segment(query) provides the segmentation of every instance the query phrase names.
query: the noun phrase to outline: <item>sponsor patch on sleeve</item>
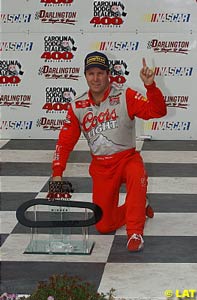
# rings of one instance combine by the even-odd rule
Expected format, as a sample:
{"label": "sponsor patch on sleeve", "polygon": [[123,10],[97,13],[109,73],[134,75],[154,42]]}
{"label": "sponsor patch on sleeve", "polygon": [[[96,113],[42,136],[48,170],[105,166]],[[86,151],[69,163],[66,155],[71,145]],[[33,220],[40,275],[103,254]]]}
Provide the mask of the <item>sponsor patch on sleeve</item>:
{"label": "sponsor patch on sleeve", "polygon": [[147,101],[147,98],[142,95],[141,93],[137,92],[136,93],[134,97],[134,98],[138,100]]}

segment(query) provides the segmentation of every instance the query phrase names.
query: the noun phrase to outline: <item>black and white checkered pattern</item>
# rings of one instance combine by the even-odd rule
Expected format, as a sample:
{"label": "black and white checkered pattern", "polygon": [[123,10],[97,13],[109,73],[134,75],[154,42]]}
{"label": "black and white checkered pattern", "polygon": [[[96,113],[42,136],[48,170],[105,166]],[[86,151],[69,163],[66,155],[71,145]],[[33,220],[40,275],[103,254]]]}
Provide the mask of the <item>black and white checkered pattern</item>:
{"label": "black and white checkered pattern", "polygon": [[[25,249],[30,239],[30,229],[18,224],[16,217],[16,209],[21,203],[37,197],[41,198],[45,197],[48,190],[48,184],[51,174],[51,163],[56,140],[11,140],[9,141],[1,141],[2,148],[1,153],[2,160],[1,183],[2,192],[1,197],[1,292],[31,293],[39,280],[46,280],[51,274],[64,273],[71,275],[77,275],[88,282],[93,283],[98,290],[107,293],[111,288],[115,289],[117,298],[136,299],[166,299],[164,293],[166,289],[176,290],[197,289],[197,152],[197,141],[138,141],[138,146],[144,159],[149,178],[148,194],[150,202],[155,210],[155,218],[147,219],[144,233],[145,247],[144,251],[140,253],[128,253],[126,246],[126,235],[124,227],[111,234],[103,235],[97,233],[93,225],[89,230],[90,238],[95,241],[95,246],[91,255],[66,255],[24,254]],[[91,179],[88,173],[88,166],[91,158],[85,140],[80,140],[70,156],[65,176],[72,184],[75,191],[71,200],[91,201]],[[120,192],[120,201],[124,201],[125,191],[123,186]],[[75,229],[74,234],[79,234],[79,229]]]}

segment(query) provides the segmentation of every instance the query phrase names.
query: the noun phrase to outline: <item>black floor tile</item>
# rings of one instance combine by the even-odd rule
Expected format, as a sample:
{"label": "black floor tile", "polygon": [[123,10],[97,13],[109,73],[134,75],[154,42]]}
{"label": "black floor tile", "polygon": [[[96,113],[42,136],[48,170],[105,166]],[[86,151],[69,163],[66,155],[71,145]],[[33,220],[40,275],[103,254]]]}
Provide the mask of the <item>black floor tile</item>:
{"label": "black floor tile", "polygon": [[197,263],[197,236],[145,236],[144,239],[145,243],[145,247],[143,251],[139,252],[132,253],[127,250],[126,245],[126,236],[115,235],[109,257],[108,258],[108,262],[115,263]]}
{"label": "black floor tile", "polygon": [[197,211],[197,195],[195,194],[160,194],[154,193],[156,194],[147,194],[149,201],[155,212],[164,213],[168,213],[166,212],[173,213],[196,213]]}
{"label": "black floor tile", "polygon": [[2,149],[6,149],[23,150],[55,150],[55,146],[57,141],[56,139],[52,140],[54,139],[12,139],[6,144],[2,147]]}
{"label": "black floor tile", "polygon": [[90,163],[91,161],[91,155],[89,151],[74,151],[72,152],[71,152],[69,157],[68,162],[73,163]]}
{"label": "black floor tile", "polygon": [[[144,140],[143,146],[142,150],[161,151],[165,151],[163,150],[170,151],[196,151],[197,149],[197,140],[159,140],[161,141],[154,140],[148,141]],[[55,146],[57,141],[57,139],[14,139],[12,140],[11,140],[2,147],[2,149],[27,150],[55,150]]]}
{"label": "black floor tile", "polygon": [[144,141],[143,145],[142,150],[161,151],[197,151],[197,140],[163,140],[157,141],[153,140],[151,141]]}
{"label": "black floor tile", "polygon": [[[149,176],[152,177],[197,177],[197,169],[196,164],[183,163],[179,164],[175,163],[145,163],[145,167]],[[52,169],[51,167],[51,163],[43,163],[37,162],[29,163],[7,162],[1,162],[1,176],[51,176]],[[80,156],[73,158],[75,163],[82,161],[84,164],[85,160],[85,155],[82,159]]]}
{"label": "black floor tile", "polygon": [[0,246],[2,246],[5,241],[9,235],[10,234],[0,234]]}
{"label": "black floor tile", "polygon": [[4,162],[6,163],[2,163],[1,170],[1,176],[50,176],[52,171],[50,163],[34,163],[36,162],[30,163],[26,163],[8,162]]}
{"label": "black floor tile", "polygon": [[5,261],[1,263],[1,293],[5,292],[14,293],[21,293],[28,294],[32,293],[35,289],[37,285],[38,281],[46,281],[51,275],[56,274],[66,274],[70,276],[77,276],[82,279],[82,280],[94,285],[97,290],[100,283],[104,268],[105,264],[103,263],[85,263],[83,262],[79,263],[71,262],[73,263],[65,262],[15,262]]}
{"label": "black floor tile", "polygon": [[16,211],[17,208],[23,203],[27,201],[35,198],[37,194],[38,193],[34,193],[10,192],[2,192],[1,195],[1,201],[0,208],[1,206],[1,211]]}
{"label": "black floor tile", "polygon": [[147,171],[149,177],[197,177],[197,168],[196,164],[182,163],[179,164],[175,163],[145,163],[145,167]]}

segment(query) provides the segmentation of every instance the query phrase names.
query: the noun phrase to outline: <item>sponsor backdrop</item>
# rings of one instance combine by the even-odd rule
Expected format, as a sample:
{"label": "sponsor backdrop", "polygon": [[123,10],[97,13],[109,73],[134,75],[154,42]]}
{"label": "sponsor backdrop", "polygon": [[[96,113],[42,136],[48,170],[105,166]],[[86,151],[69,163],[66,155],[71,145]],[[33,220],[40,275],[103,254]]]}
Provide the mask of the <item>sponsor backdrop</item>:
{"label": "sponsor backdrop", "polygon": [[197,103],[195,87],[197,82],[196,72],[197,54],[197,0],[191,0],[153,0],[94,1],[90,0],[1,0],[0,83],[1,93],[0,100],[1,112],[0,129],[1,137],[8,139],[14,138],[49,139],[56,139],[65,119],[69,102],[87,88],[83,73],[83,63],[84,57],[88,52],[96,50],[106,53],[110,59],[111,71],[111,81],[118,86],[130,86],[144,94],[145,90],[139,77],[139,73],[142,63],[142,58],[145,57],[148,65],[155,69],[156,79],[157,84],[163,91],[168,108],[168,115],[164,118],[145,121],[137,120],[137,135],[150,135],[154,139],[197,139]]}

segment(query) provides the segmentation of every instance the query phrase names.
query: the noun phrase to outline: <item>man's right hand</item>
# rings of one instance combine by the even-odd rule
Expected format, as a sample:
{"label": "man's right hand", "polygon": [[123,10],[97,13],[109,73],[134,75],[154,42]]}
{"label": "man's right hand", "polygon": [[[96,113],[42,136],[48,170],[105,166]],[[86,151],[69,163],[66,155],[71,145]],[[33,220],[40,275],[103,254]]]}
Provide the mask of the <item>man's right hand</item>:
{"label": "man's right hand", "polygon": [[51,179],[49,182],[49,191],[47,195],[47,199],[50,201],[55,201],[53,200],[63,198],[68,199],[72,197],[71,194],[72,192],[73,194],[74,190],[71,183],[68,181],[63,181],[61,176],[56,176],[52,178]]}
{"label": "man's right hand", "polygon": [[52,178],[52,181],[62,181],[62,177],[60,176],[56,176]]}
{"label": "man's right hand", "polygon": [[144,84],[147,85],[151,85],[154,81],[155,73],[147,66],[145,58],[142,59],[142,64],[143,66],[140,72],[140,77]]}

